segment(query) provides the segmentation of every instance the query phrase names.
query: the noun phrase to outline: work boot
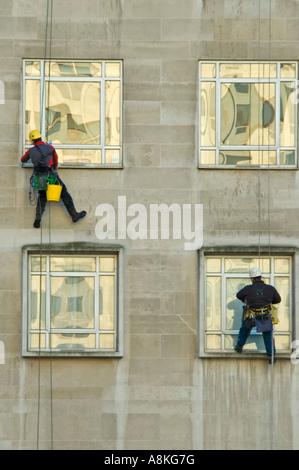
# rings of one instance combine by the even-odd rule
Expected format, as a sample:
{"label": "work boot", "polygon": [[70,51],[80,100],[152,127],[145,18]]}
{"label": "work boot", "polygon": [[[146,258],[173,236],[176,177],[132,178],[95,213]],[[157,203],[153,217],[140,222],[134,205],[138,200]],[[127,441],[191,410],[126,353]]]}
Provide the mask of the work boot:
{"label": "work boot", "polygon": [[[272,364],[272,358],[269,354],[268,357],[269,358],[268,361],[269,364]],[[273,364],[276,363],[276,359],[277,358],[273,357]]]}
{"label": "work boot", "polygon": [[78,212],[80,213],[76,212],[77,211],[71,213],[72,220],[74,223],[83,218],[86,216],[86,211],[82,210],[84,211]]}
{"label": "work boot", "polygon": [[243,347],[243,345],[241,345],[237,344],[234,349],[237,353],[242,353]]}
{"label": "work boot", "polygon": [[35,219],[34,224],[33,223],[34,228],[40,228],[40,220]]}

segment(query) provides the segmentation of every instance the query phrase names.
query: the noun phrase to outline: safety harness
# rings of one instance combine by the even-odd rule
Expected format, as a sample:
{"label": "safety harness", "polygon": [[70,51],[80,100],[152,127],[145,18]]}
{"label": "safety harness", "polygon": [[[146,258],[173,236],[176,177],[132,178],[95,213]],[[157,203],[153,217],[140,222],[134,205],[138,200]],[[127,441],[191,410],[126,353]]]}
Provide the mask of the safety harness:
{"label": "safety harness", "polygon": [[36,145],[35,148],[40,153],[41,157],[33,171],[33,173],[30,179],[30,183],[31,187],[35,190],[46,190],[48,184],[55,184],[57,180],[58,175],[46,162],[47,155],[42,151],[40,147]]}
{"label": "safety harness", "polygon": [[[251,307],[247,305],[244,305],[244,321],[245,325],[250,328],[255,326],[257,332],[264,332],[269,331],[273,329],[273,324],[277,324],[279,321],[276,312],[276,308],[272,304],[268,304],[259,308]],[[260,298],[264,296],[263,292],[266,286],[265,285],[260,288],[256,289],[257,298]]]}

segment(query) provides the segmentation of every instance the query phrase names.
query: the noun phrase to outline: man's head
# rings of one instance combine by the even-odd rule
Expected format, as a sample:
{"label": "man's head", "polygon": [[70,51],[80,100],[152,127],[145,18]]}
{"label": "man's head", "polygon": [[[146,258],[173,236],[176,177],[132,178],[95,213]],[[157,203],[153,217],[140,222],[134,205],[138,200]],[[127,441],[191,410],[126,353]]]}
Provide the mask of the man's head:
{"label": "man's head", "polygon": [[34,143],[35,143],[41,140],[42,136],[40,132],[41,131],[35,130],[31,130],[33,131],[30,131],[29,135],[29,139]]}
{"label": "man's head", "polygon": [[259,268],[255,267],[251,269],[249,274],[250,274],[251,281],[254,282],[261,280],[261,272]]}

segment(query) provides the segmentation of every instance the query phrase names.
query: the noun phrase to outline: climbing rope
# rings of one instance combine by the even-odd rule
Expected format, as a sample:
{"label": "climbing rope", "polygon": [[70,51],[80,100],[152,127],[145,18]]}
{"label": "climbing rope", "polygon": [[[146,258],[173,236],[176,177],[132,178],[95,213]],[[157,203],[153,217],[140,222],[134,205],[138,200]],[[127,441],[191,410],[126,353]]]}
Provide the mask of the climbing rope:
{"label": "climbing rope", "polygon": [[[42,300],[42,288],[43,256],[44,252],[43,247],[43,229],[41,223],[40,232],[40,284],[39,289],[40,293],[39,300],[39,343],[38,348],[39,352],[38,375],[38,393],[37,400],[38,404],[37,415],[37,449],[39,449],[40,443],[40,425],[41,403],[41,334],[42,307],[43,309]],[[50,75],[50,65],[51,59],[52,37],[53,11],[53,0],[47,0],[46,16],[45,23],[44,63],[44,67],[49,63],[49,77]],[[53,386],[52,377],[53,373],[52,366],[51,339],[51,330],[50,333],[50,342],[49,346],[50,350],[50,363],[49,367],[50,381],[50,436],[51,450],[53,450]],[[46,93],[45,92],[46,81],[44,76],[41,107],[41,121],[40,125],[42,128],[42,122],[44,121],[43,114],[46,110],[46,103],[44,102]],[[50,203],[49,206],[49,215],[48,238],[48,243],[51,244],[51,224]],[[50,91],[50,80],[49,82],[46,102],[49,103]],[[44,303],[45,313],[46,316],[46,286],[45,284],[45,299]],[[34,197],[30,197],[30,203],[34,201]],[[50,315],[50,329],[51,327],[51,313]],[[47,51],[48,45],[49,43],[49,54]],[[40,199],[38,199],[37,204],[40,204]]]}
{"label": "climbing rope", "polygon": [[[274,427],[274,325],[272,325],[271,338],[271,360],[270,383],[270,390],[269,399],[270,411],[269,409],[270,416],[269,437],[271,450],[273,449]],[[268,249],[269,263],[271,267],[271,231],[270,208],[270,190],[271,186],[270,175],[270,128],[268,125],[267,148],[267,185],[266,183],[267,191],[267,210],[264,210],[267,214]],[[271,47],[272,25],[272,21],[271,17],[272,13],[272,0],[268,0],[268,25],[269,29],[268,34],[268,61],[267,59],[268,67],[268,85],[269,89],[268,92],[270,98],[270,86],[271,80],[270,76],[271,62]],[[258,205],[259,229],[258,227],[259,235],[259,259],[261,259],[261,237],[262,231],[261,216],[262,189],[260,167],[259,165],[258,176]],[[261,0],[259,0],[259,70],[261,59],[260,55],[261,45]],[[264,144],[260,140],[260,135],[259,138],[259,144]],[[261,155],[260,148],[258,153]],[[259,123],[259,130],[261,127]],[[262,161],[261,159],[260,164],[261,166]]]}

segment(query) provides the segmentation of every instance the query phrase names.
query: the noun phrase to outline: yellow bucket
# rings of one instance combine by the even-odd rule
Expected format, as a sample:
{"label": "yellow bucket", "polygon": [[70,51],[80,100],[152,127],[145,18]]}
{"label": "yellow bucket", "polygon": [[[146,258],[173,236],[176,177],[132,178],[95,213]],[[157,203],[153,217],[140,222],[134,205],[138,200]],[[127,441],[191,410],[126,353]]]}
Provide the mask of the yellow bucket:
{"label": "yellow bucket", "polygon": [[48,183],[46,192],[47,200],[47,201],[56,202],[58,202],[60,199],[61,192],[62,190],[62,186],[60,185],[53,185],[49,184]]}

